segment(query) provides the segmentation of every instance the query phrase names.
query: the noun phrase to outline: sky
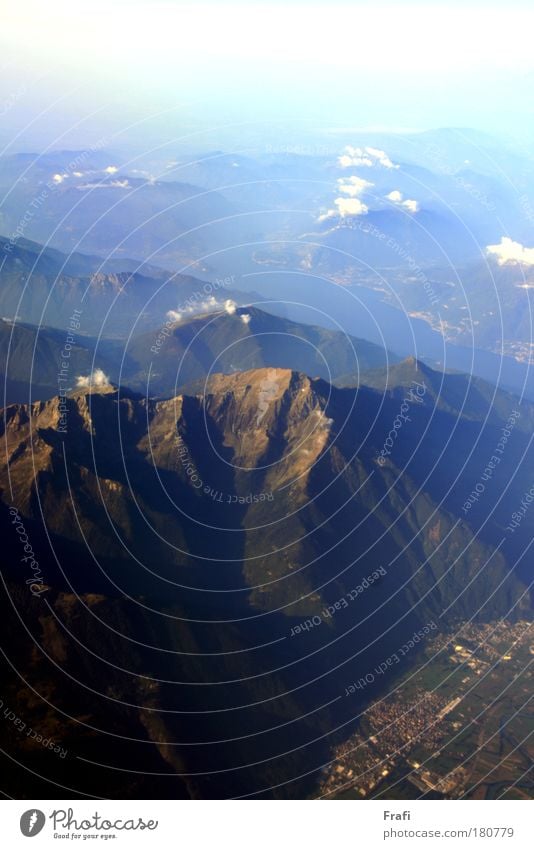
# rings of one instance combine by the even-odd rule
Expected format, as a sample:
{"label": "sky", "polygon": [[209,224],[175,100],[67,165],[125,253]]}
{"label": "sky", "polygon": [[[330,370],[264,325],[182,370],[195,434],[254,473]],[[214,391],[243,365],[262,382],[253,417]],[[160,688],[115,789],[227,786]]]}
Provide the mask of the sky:
{"label": "sky", "polygon": [[15,149],[54,138],[65,143],[131,128],[123,136],[170,133],[191,133],[225,125],[328,127],[380,127],[386,129],[424,129],[443,126],[463,126],[530,139],[534,136],[533,110],[534,54],[530,43],[534,29],[534,6],[531,2],[483,3],[474,0],[418,3],[352,2],[196,2],[192,4],[138,0],[48,0],[26,0],[3,8],[0,44],[3,67],[0,93],[1,139]]}

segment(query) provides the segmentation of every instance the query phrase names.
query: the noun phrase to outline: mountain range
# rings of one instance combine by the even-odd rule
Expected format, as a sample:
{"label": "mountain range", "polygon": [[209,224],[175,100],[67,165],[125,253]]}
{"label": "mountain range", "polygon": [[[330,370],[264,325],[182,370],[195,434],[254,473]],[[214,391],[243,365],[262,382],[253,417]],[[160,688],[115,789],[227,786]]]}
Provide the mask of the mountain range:
{"label": "mountain range", "polygon": [[[182,394],[160,401],[111,385],[75,391],[63,400],[11,405],[4,412],[5,463],[0,473],[3,533],[11,558],[4,577],[16,606],[4,600],[6,621],[13,630],[18,673],[44,683],[54,710],[28,692],[5,667],[5,696],[52,732],[59,708],[64,718],[62,740],[71,755],[46,772],[62,783],[74,756],[86,765],[78,791],[113,794],[113,770],[102,767],[120,757],[131,794],[157,795],[170,780],[174,797],[313,795],[323,761],[363,705],[381,691],[379,681],[351,701],[341,697],[345,687],[397,649],[418,628],[431,623],[529,616],[529,563],[518,556],[527,528],[512,536],[504,529],[529,483],[534,407],[483,384],[462,376],[443,375],[412,359],[394,365],[386,375],[378,369],[370,387],[339,388],[296,371],[273,367],[212,376],[201,394]],[[488,462],[488,446],[496,447],[513,419],[505,460],[518,470],[513,480],[495,463],[482,501],[466,513],[463,508]],[[23,525],[40,568],[31,594],[20,581],[33,573],[22,562],[14,522]],[[357,596],[354,610],[335,604],[380,567],[382,578]],[[38,641],[37,653],[22,635],[21,626]],[[38,790],[50,793],[50,784],[36,782]]]}

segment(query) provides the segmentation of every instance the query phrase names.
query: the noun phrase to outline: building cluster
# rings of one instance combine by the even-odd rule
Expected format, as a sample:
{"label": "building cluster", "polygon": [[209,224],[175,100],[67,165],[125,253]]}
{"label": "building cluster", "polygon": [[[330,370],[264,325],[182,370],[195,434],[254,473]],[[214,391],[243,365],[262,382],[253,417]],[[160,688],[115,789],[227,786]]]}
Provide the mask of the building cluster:
{"label": "building cluster", "polygon": [[[534,624],[526,621],[513,622],[502,621],[486,623],[467,623],[451,632],[438,634],[427,647],[425,661],[420,670],[412,673],[393,695],[378,699],[365,710],[356,732],[334,749],[332,761],[325,770],[321,782],[320,795],[328,798],[350,790],[363,798],[380,796],[380,785],[404,776],[421,793],[435,792],[450,798],[458,797],[464,792],[469,780],[469,770],[461,764],[444,773],[442,766],[441,749],[467,725],[471,714],[472,692],[477,694],[477,714],[480,710],[481,689],[502,673],[503,667],[510,670],[510,675],[517,677],[516,665],[529,678],[531,673],[523,670],[525,658],[534,653]],[[460,761],[467,760],[469,753],[461,742],[455,752]],[[437,670],[443,681],[443,686],[435,686]]]}

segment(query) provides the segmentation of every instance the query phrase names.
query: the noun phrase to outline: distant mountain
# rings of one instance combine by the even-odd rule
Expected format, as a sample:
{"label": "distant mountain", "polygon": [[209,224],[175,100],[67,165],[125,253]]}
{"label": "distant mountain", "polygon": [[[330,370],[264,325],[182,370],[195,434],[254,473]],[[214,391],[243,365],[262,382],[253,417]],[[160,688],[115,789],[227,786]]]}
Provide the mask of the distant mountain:
{"label": "distant mountain", "polygon": [[[459,373],[440,373],[412,356],[400,362],[394,363],[387,369],[382,368],[367,371],[363,378],[366,386],[390,392],[400,398],[415,381],[423,382],[426,388],[425,392],[427,403],[431,400],[436,409],[463,419],[481,423],[487,421],[495,425],[506,420],[510,410],[519,403],[519,397],[502,389],[497,390],[494,385],[476,376]],[[520,429],[527,431],[530,426],[532,405],[528,403],[525,407],[526,417],[521,418]]]}
{"label": "distant mountain", "polygon": [[70,276],[86,276],[98,272],[107,272],[142,271],[146,275],[163,279],[171,274],[160,267],[150,265],[131,258],[125,257],[118,258],[114,257],[106,258],[73,251],[68,254],[47,245],[17,236],[0,235],[0,256],[3,263],[2,269],[9,269],[13,262],[18,266],[21,271],[57,276],[63,274]]}
{"label": "distant mountain", "polygon": [[[390,269],[387,273],[371,267],[359,274],[350,272],[344,282],[338,281],[330,275],[289,269],[270,269],[266,275],[262,270],[248,277],[249,285],[256,285],[265,298],[273,299],[268,309],[298,322],[310,322],[310,308],[314,309],[314,322],[331,328],[334,322],[348,334],[385,347],[400,357],[415,356],[441,371],[450,370],[476,375],[504,389],[534,400],[534,374],[527,362],[518,362],[512,355],[516,352],[511,348],[505,350],[505,355],[470,344],[467,336],[462,336],[463,344],[450,342],[446,309],[439,310],[440,300],[435,309],[444,323],[438,326],[431,323],[433,293],[441,299],[441,286],[450,291],[447,283],[434,282],[433,270],[420,268],[421,274],[416,284],[412,274],[404,275],[404,283],[399,282],[399,276]],[[529,291],[521,290],[524,299]],[[527,310],[524,321],[529,322]],[[406,295],[408,286],[413,291]]]}
{"label": "distant mountain", "polygon": [[[429,273],[431,284],[439,300],[439,311],[445,322],[445,332],[448,338],[460,344],[474,343],[477,347],[517,357],[521,361],[529,363],[534,349],[533,334],[533,320],[534,266],[512,262],[501,264],[489,254],[477,262],[460,266],[452,272],[450,268],[432,269]],[[425,299],[407,282],[398,284],[399,295],[409,308],[433,313],[433,319],[437,325],[437,310],[432,311]]]}
{"label": "distant mountain", "polygon": [[96,338],[78,335],[74,330],[70,336],[69,331],[5,320],[0,320],[0,358],[1,406],[17,402],[26,402],[30,400],[46,400],[58,394],[58,389],[72,389],[76,384],[77,377],[86,377],[92,372],[95,353],[98,349],[95,366],[102,369],[114,380],[119,378],[120,345],[109,340],[102,340],[97,344]]}
{"label": "distant mountain", "polygon": [[372,132],[361,131],[354,133],[350,143],[354,145],[372,145],[377,148],[383,148],[396,163],[411,164],[431,170],[457,172],[470,165],[481,175],[490,175],[501,180],[505,174],[521,174],[531,164],[527,157],[501,138],[485,132],[468,127],[441,127],[433,129],[411,132]]}
{"label": "distant mountain", "polygon": [[[423,208],[416,213],[393,209],[370,210],[367,215],[328,219],[323,222],[316,239],[322,246],[313,249],[308,264],[314,268],[335,274],[372,265],[379,268],[403,267],[409,265],[410,260],[421,264],[453,262],[479,256],[480,248],[462,222],[444,210],[430,210]],[[310,234],[311,242],[315,234]]]}
{"label": "distant mountain", "polygon": [[106,168],[115,167],[121,163],[122,159],[114,152],[94,147],[80,150],[57,150],[38,153],[34,152],[20,152],[15,154],[0,156],[0,185],[12,190],[21,188],[29,184],[54,182],[60,178],[67,178],[76,179],[76,175],[106,175]]}
{"label": "distant mountain", "polygon": [[167,321],[166,313],[170,310],[192,310],[214,302],[222,302],[233,298],[240,304],[246,298],[232,288],[232,278],[228,277],[212,283],[190,276],[158,272],[156,278],[140,272],[99,270],[94,257],[76,253],[68,257],[60,252],[25,240],[16,241],[13,245],[3,236],[0,243],[0,315],[34,324],[43,324],[51,327],[66,328],[74,309],[81,310],[79,331],[81,335],[125,336],[131,331],[159,327]]}
{"label": "distant mountain", "polygon": [[[64,377],[60,388],[74,388],[77,377],[87,377],[94,368],[101,368],[112,381],[154,396],[172,396],[179,389],[201,391],[209,374],[252,368],[294,366],[305,373],[356,387],[368,369],[379,369],[400,360],[397,356],[371,343],[322,328],[290,321],[251,306],[238,307],[230,300],[227,312],[219,305],[196,317],[176,321],[166,320],[164,326],[135,336],[129,341],[83,335],[77,326],[86,323],[87,311],[74,315],[75,322],[67,320],[63,330],[7,320],[0,321],[0,352],[4,366],[0,376],[4,383],[6,404],[34,399],[47,399],[58,393],[59,377]],[[103,287],[94,297],[96,312],[107,309],[106,291]],[[123,312],[123,320],[135,320],[135,302],[130,316]],[[61,354],[68,346],[68,363],[60,372],[67,356]],[[96,316],[88,324],[97,330]]]}
{"label": "distant mountain", "polygon": [[151,395],[172,395],[177,389],[198,380],[201,389],[202,383],[211,373],[228,373],[262,367],[291,368],[312,376],[318,376],[334,382],[343,376],[343,382],[357,385],[364,371],[397,362],[399,358],[375,344],[323,328],[294,322],[274,315],[252,306],[244,306],[236,309],[231,306],[231,313],[221,311],[174,323],[164,336],[153,331],[134,337],[127,348],[128,362],[123,378],[127,384]]}
{"label": "distant mountain", "polygon": [[[77,251],[107,257],[112,254],[114,258],[131,257],[164,267],[209,262],[208,255],[235,243],[235,230],[240,229],[242,237],[246,235],[248,223],[241,207],[237,207],[215,191],[183,183],[158,181],[154,178],[121,173],[108,174],[105,169],[98,172],[71,171],[59,176],[58,183],[54,182],[54,172],[50,172],[46,180],[37,172],[30,171],[26,179],[16,182],[5,195],[0,213],[0,231],[9,235],[16,232],[20,224],[21,210],[31,209],[32,214],[24,224],[24,237],[45,243],[65,252]],[[36,197],[43,200],[31,208]]]}
{"label": "distant mountain", "polygon": [[218,192],[232,203],[250,210],[261,210],[290,209],[293,213],[287,224],[301,220],[298,211],[303,213],[315,203],[326,179],[331,179],[332,165],[330,158],[323,156],[300,155],[289,150],[278,150],[271,152],[265,150],[249,156],[221,151],[213,151],[186,158],[178,158],[169,169],[169,179],[180,180]]}

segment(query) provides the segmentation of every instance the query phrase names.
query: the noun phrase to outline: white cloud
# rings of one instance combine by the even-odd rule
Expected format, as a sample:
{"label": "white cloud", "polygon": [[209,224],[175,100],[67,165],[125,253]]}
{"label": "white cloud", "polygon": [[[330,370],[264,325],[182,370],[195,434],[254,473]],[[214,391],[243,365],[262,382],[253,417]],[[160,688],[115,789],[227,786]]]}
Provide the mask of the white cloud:
{"label": "white cloud", "polygon": [[250,323],[251,319],[251,315],[249,314],[241,314],[241,316],[240,317],[242,322],[246,325],[247,325]]}
{"label": "white cloud", "polygon": [[346,152],[338,158],[338,163],[342,168],[353,167],[359,167],[363,166],[372,168],[373,162],[368,156],[367,157],[362,149],[348,146],[345,150]]}
{"label": "white cloud", "polygon": [[223,309],[223,304],[217,301],[214,295],[192,304],[188,304],[180,308],[180,310],[169,310],[166,314],[166,318],[172,322],[178,322],[185,318],[191,317],[196,315],[209,313]]}
{"label": "white cloud", "polygon": [[366,147],[365,149],[367,154],[374,158],[379,164],[386,168],[391,169],[396,168],[398,170],[399,166],[393,163],[387,154],[382,150],[371,147]]}
{"label": "white cloud", "polygon": [[318,221],[321,222],[338,216],[342,218],[346,217],[364,215],[368,213],[368,206],[359,199],[357,198],[340,198],[335,199],[334,203],[337,209],[331,209],[319,216]]}
{"label": "white cloud", "polygon": [[411,213],[415,213],[419,211],[419,205],[416,200],[408,199],[404,200],[401,192],[397,190],[393,190],[385,197],[394,204],[406,209]]}
{"label": "white cloud", "polygon": [[390,169],[396,169],[400,167],[393,163],[385,151],[375,148],[367,146],[363,148],[350,146],[345,147],[343,154],[338,159],[338,163],[342,168],[353,167],[372,167],[378,165]]}
{"label": "white cloud", "polygon": [[337,198],[334,202],[337,208],[338,214],[342,217],[364,215],[368,213],[368,207],[362,201],[357,198]]}
{"label": "white cloud", "polygon": [[487,253],[496,257],[499,265],[509,265],[519,263],[522,265],[534,265],[534,248],[527,248],[519,242],[515,242],[507,236],[503,236],[499,245],[488,245],[486,249]]}
{"label": "white cloud", "polygon": [[500,244],[487,246],[486,250],[488,254],[495,256],[499,265],[512,264],[518,263],[529,266],[534,265],[534,248],[527,248],[520,243],[515,241],[508,237],[502,237]]}
{"label": "white cloud", "polygon": [[230,299],[228,299],[224,301],[224,310],[225,310],[227,314],[232,315],[236,312],[237,306],[236,302]]}
{"label": "white cloud", "polygon": [[96,387],[101,388],[111,386],[110,381],[108,377],[101,368],[97,368],[89,376],[78,376],[76,379],[76,386],[79,388],[87,388],[91,389]]}
{"label": "white cloud", "polygon": [[360,177],[355,175],[345,178],[340,178],[337,182],[339,191],[350,197],[337,197],[334,202],[335,208],[330,209],[319,217],[317,221],[321,222],[337,216],[342,217],[364,215],[368,213],[368,206],[360,200],[360,196],[369,188],[371,188],[374,184]]}
{"label": "white cloud", "polygon": [[352,176],[345,178],[341,178],[337,180],[339,191],[352,197],[359,197],[366,190],[374,185],[374,184],[364,179],[357,176]]}
{"label": "white cloud", "polygon": [[105,173],[110,174],[115,174],[118,170],[117,166],[111,165],[104,169]]}

